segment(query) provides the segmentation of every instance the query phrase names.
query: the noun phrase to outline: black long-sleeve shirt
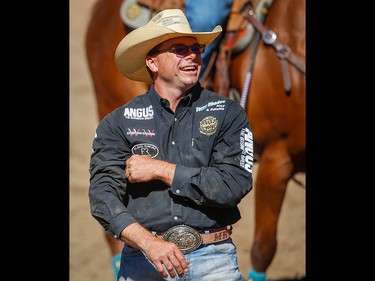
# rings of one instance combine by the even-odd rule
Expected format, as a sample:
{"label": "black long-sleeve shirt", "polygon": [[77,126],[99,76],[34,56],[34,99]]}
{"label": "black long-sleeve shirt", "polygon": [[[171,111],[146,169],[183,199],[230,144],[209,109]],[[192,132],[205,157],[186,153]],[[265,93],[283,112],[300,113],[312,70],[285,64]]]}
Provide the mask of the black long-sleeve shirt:
{"label": "black long-sleeve shirt", "polygon": [[[198,230],[202,230],[222,227],[237,222],[241,216],[237,206],[245,195],[252,189],[253,141],[252,131],[245,112],[239,103],[222,97],[213,92],[203,89],[198,82],[179,103],[174,114],[169,108],[169,102],[159,96],[153,86],[149,91],[110,113],[99,123],[93,143],[90,164],[90,175],[89,198],[92,216],[108,231],[116,238],[119,238],[121,231],[130,224],[137,222],[152,231],[164,231],[175,225],[186,224]],[[126,160],[133,154],[147,154],[152,157],[177,164],[171,187],[158,180],[145,183],[129,183],[125,178]]]}

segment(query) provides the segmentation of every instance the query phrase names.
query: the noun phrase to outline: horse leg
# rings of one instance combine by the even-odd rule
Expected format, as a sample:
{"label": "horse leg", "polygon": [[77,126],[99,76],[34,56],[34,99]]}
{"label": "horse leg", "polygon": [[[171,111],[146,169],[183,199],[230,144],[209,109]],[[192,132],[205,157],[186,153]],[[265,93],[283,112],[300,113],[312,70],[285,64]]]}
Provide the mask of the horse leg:
{"label": "horse leg", "polygon": [[[293,166],[290,158],[285,140],[279,140],[265,148],[260,157],[255,188],[255,232],[253,244],[251,251],[251,263],[253,268],[249,274],[250,280],[266,280],[265,273],[272,261],[276,251],[277,245],[276,237],[277,231],[277,226],[282,204],[286,190],[287,184],[291,176]],[[263,278],[253,278],[258,275],[254,271],[263,274]]]}

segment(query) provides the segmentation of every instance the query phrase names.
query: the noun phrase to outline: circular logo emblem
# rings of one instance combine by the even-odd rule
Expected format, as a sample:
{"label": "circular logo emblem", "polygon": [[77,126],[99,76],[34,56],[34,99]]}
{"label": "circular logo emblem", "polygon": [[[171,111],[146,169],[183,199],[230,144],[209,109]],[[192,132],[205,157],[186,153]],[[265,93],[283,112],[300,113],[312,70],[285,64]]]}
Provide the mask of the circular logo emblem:
{"label": "circular logo emblem", "polygon": [[134,19],[139,17],[141,13],[141,9],[139,5],[136,3],[134,3],[130,5],[127,11],[127,15],[129,19]]}
{"label": "circular logo emblem", "polygon": [[212,116],[208,116],[206,117],[200,121],[200,126],[199,128],[201,133],[205,135],[211,135],[216,132],[217,124],[218,122],[216,118]]}
{"label": "circular logo emblem", "polygon": [[133,147],[132,148],[132,153],[135,154],[144,155],[148,155],[153,158],[154,158],[159,154],[159,150],[155,145],[147,143],[141,143],[143,144],[138,144]]}
{"label": "circular logo emblem", "polygon": [[152,17],[151,10],[143,6],[140,6],[137,2],[137,0],[123,0],[121,5],[120,8],[120,16],[122,20],[127,27],[131,29],[133,29],[146,25],[151,18]]}

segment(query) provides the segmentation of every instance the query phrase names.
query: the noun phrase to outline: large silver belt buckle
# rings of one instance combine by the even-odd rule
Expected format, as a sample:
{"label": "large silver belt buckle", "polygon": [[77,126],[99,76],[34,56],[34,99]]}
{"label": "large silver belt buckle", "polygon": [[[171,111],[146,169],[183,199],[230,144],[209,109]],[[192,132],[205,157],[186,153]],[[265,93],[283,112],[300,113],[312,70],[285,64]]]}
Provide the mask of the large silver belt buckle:
{"label": "large silver belt buckle", "polygon": [[201,237],[198,231],[191,227],[186,225],[179,225],[172,227],[165,232],[162,236],[163,240],[175,243],[183,253],[187,253],[193,251],[199,247],[202,243],[203,242]]}

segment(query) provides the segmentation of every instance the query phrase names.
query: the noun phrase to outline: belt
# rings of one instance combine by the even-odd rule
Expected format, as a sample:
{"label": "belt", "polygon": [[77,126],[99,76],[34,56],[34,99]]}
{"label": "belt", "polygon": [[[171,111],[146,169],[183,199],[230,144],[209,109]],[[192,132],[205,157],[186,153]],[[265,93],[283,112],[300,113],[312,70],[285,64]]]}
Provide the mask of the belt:
{"label": "belt", "polygon": [[166,241],[175,243],[183,253],[187,253],[193,251],[203,244],[210,244],[223,241],[229,238],[232,233],[232,227],[231,225],[221,228],[208,230],[201,233],[189,226],[185,225],[178,225],[168,229],[167,231],[163,232],[157,232],[156,236]]}

